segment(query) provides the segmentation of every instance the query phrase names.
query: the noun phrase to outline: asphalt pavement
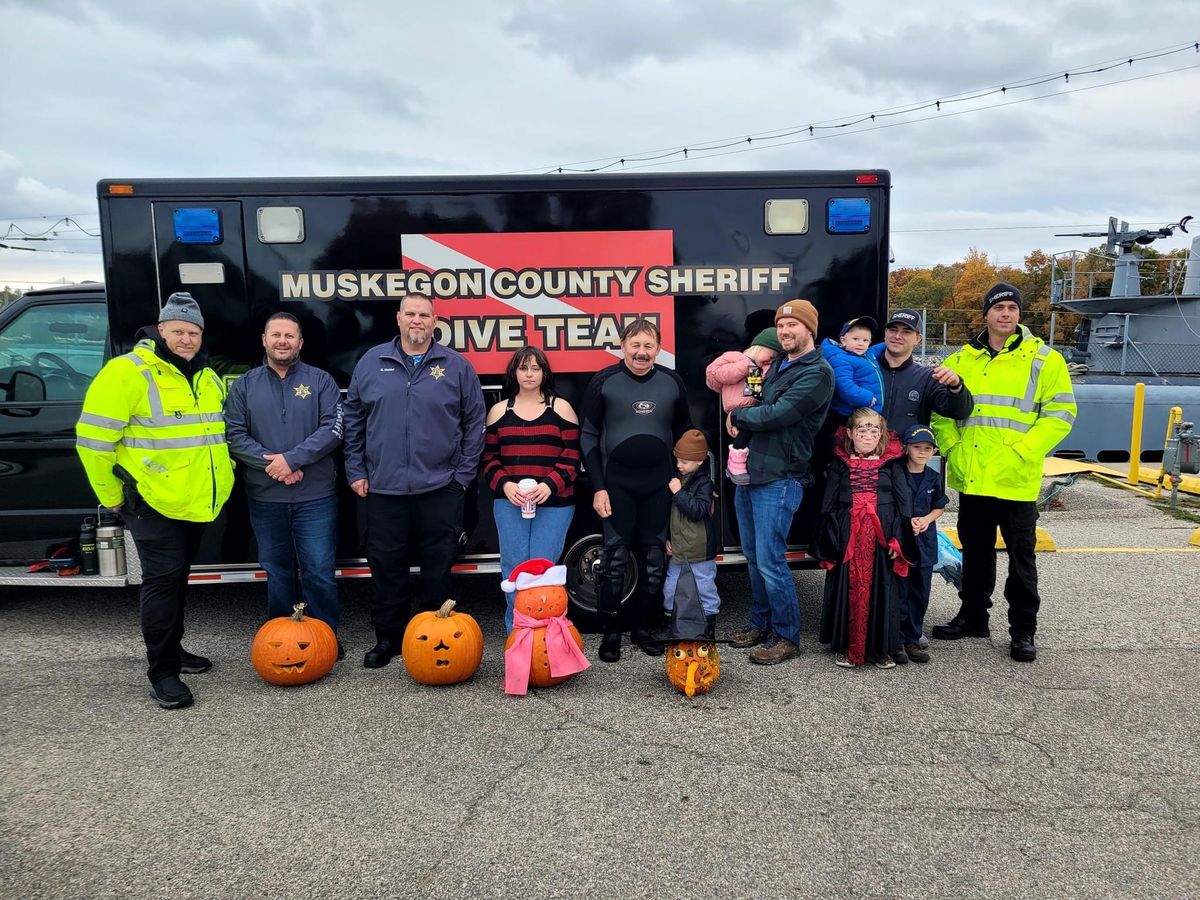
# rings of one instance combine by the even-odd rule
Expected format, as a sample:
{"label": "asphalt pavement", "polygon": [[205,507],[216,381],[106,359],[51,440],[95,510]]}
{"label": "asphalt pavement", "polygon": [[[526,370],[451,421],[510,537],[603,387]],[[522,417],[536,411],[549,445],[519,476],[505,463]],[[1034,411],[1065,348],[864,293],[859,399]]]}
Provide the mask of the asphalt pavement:
{"label": "asphalt pavement", "polygon": [[[804,655],[777,667],[758,667],[722,644],[722,676],[712,694],[688,700],[667,685],[662,662],[627,646],[619,664],[600,663],[563,685],[518,698],[503,695],[500,596],[493,577],[456,580],[460,605],[480,619],[487,642],[484,663],[471,682],[441,689],[415,685],[400,663],[365,671],[360,659],[370,643],[367,582],[343,582],[345,662],[315,685],[284,690],[261,682],[249,664],[249,645],[265,604],[262,586],[192,589],[185,647],[214,658],[212,672],[186,678],[198,700],[186,711],[160,711],[148,695],[135,592],[0,588],[0,895],[6,898],[475,897],[1196,897],[1200,888],[1200,553],[1181,551],[1195,525],[1167,517],[1132,495],[1085,480],[1064,493],[1065,507],[1042,518],[1062,551],[1039,557],[1043,599],[1037,663],[1010,661],[1001,599],[990,640],[933,641],[931,664],[843,671],[815,641],[821,574],[797,572],[804,624]],[[744,572],[720,577],[724,608],[718,631],[726,635],[744,621],[748,594]],[[937,577],[927,628],[958,609],[954,591]]]}

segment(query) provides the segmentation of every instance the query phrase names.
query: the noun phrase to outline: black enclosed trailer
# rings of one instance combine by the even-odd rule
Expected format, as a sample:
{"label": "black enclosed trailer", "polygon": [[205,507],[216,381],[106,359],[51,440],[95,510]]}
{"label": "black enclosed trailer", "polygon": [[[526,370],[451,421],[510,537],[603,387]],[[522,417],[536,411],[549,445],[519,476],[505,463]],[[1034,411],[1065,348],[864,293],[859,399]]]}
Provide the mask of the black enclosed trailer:
{"label": "black enclosed trailer", "polygon": [[[125,352],[173,291],[190,291],[206,316],[205,345],[218,372],[230,379],[263,361],[259,336],[267,316],[282,308],[298,316],[304,328],[304,359],[329,370],[343,388],[364,349],[396,336],[395,310],[406,291],[432,295],[440,320],[437,338],[465,353],[480,375],[488,403],[498,400],[503,364],[526,341],[546,348],[556,373],[558,392],[577,407],[592,373],[620,358],[616,335],[625,320],[639,313],[657,319],[665,335],[659,363],[676,368],[687,386],[693,418],[717,451],[713,471],[722,471],[724,444],[717,397],[704,384],[704,367],[719,353],[744,347],[784,300],[802,296],[817,304],[824,338],[855,314],[883,315],[886,307],[890,177],[884,170],[562,176],[278,179],[106,179],[98,187],[109,317],[109,354]],[[192,577],[211,581],[260,579],[242,491],[236,489]],[[568,547],[576,598],[587,609],[600,532],[584,473]],[[487,489],[480,485],[469,505],[459,571],[498,572],[497,543]],[[343,486],[339,574],[350,578],[369,574],[360,555],[357,500]],[[719,493],[724,562],[741,562],[729,483]],[[812,492],[796,518],[792,559],[803,561],[802,537],[814,498]]]}

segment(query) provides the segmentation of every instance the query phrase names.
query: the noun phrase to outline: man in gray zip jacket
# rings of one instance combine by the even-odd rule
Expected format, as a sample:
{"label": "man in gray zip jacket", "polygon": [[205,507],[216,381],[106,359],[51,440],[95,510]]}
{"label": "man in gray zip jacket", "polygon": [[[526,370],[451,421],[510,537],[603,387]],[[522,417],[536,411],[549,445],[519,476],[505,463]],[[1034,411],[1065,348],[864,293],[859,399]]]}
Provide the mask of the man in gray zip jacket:
{"label": "man in gray zip jacket", "polygon": [[369,349],[355,367],[347,397],[345,413],[345,451],[347,478],[353,491],[366,500],[367,554],[374,582],[372,617],[378,643],[364,657],[365,668],[384,667],[400,650],[402,634],[411,614],[408,559],[410,548],[418,549],[425,606],[439,606],[449,595],[449,572],[456,554],[466,489],[475,478],[484,442],[485,405],[478,376],[463,355],[432,340],[437,320],[432,299],[411,293],[402,300],[397,316],[399,337]]}
{"label": "man in gray zip jacket", "polygon": [[326,622],[336,633],[339,622],[339,603],[335,578],[337,505],[335,452],[342,440],[342,406],[339,388],[330,374],[299,360],[303,342],[299,320],[283,311],[268,318],[262,338],[266,358],[264,364],[249,371],[232,383],[225,407],[227,438],[234,457],[246,467],[245,481],[251,522],[257,539],[260,564],[267,573],[268,618],[290,615],[300,596],[296,575],[298,560],[305,614]]}

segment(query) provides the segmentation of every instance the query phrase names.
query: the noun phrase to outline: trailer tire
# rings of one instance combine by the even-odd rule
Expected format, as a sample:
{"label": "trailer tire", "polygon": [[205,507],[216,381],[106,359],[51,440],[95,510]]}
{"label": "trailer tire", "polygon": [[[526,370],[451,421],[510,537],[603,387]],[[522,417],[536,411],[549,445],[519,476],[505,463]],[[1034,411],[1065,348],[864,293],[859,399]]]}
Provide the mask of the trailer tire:
{"label": "trailer tire", "polygon": [[[569,618],[582,632],[598,632],[603,629],[596,606],[597,600],[597,588],[602,560],[603,540],[600,535],[594,534],[582,537],[569,547],[564,555],[563,562],[567,570],[567,587],[570,603]],[[623,611],[635,591],[640,575],[636,558],[631,553],[625,576],[621,604]]]}

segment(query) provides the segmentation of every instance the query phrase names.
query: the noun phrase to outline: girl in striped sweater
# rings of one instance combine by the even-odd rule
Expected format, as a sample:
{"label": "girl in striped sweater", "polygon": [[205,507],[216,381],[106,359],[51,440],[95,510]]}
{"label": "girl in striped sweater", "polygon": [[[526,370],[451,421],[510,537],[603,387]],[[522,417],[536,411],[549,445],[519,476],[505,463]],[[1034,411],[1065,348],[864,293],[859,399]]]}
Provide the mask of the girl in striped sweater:
{"label": "girl in striped sweater", "polygon": [[[500,546],[502,574],[506,577],[520,564],[535,557],[558,561],[574,511],[574,483],[580,467],[579,421],[568,401],[554,395],[552,370],[542,349],[528,345],[515,352],[507,365],[503,387],[504,399],[492,407],[487,416],[482,466],[484,478],[495,495],[493,509]],[[505,623],[507,633],[512,631],[513,594],[507,593]],[[521,507],[528,501],[536,504],[536,515],[524,519]],[[522,491],[520,483],[528,478],[535,486]]]}

